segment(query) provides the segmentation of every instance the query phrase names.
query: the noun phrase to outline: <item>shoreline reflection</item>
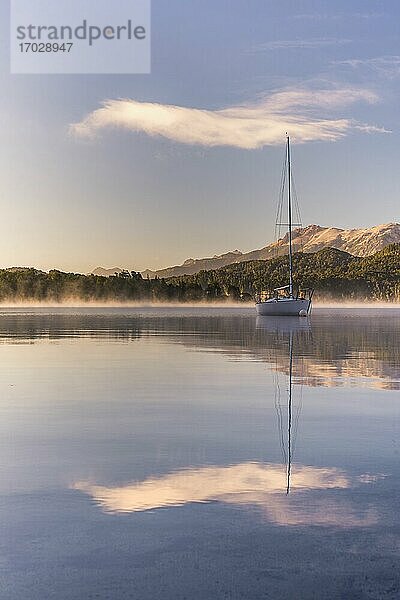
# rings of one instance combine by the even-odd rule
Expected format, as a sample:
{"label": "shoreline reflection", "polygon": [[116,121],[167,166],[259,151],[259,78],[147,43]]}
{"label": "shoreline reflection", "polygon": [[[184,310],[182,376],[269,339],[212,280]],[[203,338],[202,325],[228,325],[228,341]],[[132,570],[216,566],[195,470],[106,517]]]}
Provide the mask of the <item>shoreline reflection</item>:
{"label": "shoreline reflection", "polygon": [[[234,315],[223,309],[203,309],[193,313],[182,308],[182,313],[158,309],[85,312],[79,314],[69,309],[60,309],[55,314],[33,313],[19,313],[3,310],[0,316],[0,344],[12,344],[31,343],[45,338],[54,342],[65,339],[78,339],[110,341],[121,343],[140,343],[141,339],[157,338],[168,343],[181,345],[190,350],[223,353],[233,358],[250,358],[285,371],[287,348],[282,334],[278,335],[273,326],[265,327],[246,311]],[[327,310],[319,309],[312,316],[312,335],[302,348],[303,360],[303,373],[293,372],[294,378],[303,377],[304,384],[311,387],[338,387],[345,386],[392,390],[400,390],[400,348],[398,341],[400,334],[400,310],[392,309],[389,317],[378,310],[364,314],[353,311],[351,316],[332,314]],[[298,330],[296,336],[308,327],[308,319],[296,319]]]}

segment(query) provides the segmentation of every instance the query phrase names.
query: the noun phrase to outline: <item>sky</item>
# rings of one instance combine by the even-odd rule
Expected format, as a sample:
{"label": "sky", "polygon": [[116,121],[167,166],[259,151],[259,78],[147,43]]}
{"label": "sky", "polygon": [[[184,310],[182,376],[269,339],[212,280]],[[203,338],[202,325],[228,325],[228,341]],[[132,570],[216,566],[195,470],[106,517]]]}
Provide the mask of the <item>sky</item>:
{"label": "sky", "polygon": [[186,259],[210,256],[237,249],[247,252],[273,241],[286,129],[293,138],[293,167],[303,224],[355,228],[399,221],[399,179],[398,175],[400,64],[400,5],[397,0],[187,0],[152,0],[152,67],[150,75],[9,75],[9,2],[0,0],[0,267],[23,266],[87,273],[98,266],[145,270],[180,264]]}

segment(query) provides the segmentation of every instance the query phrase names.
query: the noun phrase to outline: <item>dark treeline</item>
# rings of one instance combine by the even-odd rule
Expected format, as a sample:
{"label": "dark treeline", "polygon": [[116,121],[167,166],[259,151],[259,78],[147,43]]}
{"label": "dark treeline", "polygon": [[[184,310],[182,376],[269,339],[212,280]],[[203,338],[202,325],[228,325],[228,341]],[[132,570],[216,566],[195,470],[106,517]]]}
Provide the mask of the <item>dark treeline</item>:
{"label": "dark treeline", "polygon": [[[126,271],[111,277],[70,273],[53,270],[47,273],[31,268],[17,268],[0,270],[0,302],[21,302],[25,301],[55,303],[77,299],[84,302],[186,302],[226,300],[235,301],[251,301],[256,293],[263,290],[272,290],[287,283],[288,257],[278,257],[267,261],[251,261],[234,264],[216,270],[202,271],[196,274],[165,279],[143,279],[140,273]],[[400,301],[400,244],[392,244],[374,255],[365,258],[355,257],[339,250],[328,248],[312,254],[298,253],[294,256],[295,284],[315,289],[317,299],[331,299]]]}

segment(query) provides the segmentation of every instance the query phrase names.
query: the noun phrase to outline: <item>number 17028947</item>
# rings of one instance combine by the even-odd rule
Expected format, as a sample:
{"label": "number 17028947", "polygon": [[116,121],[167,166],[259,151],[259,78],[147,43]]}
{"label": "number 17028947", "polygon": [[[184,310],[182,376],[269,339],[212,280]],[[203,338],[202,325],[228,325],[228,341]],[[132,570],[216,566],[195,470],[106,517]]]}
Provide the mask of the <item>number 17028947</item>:
{"label": "number 17028947", "polygon": [[39,42],[41,43],[29,42],[24,42],[19,44],[20,52],[29,53],[27,52],[38,53],[61,52],[65,52],[69,53],[73,46],[73,42],[59,44],[61,43]]}

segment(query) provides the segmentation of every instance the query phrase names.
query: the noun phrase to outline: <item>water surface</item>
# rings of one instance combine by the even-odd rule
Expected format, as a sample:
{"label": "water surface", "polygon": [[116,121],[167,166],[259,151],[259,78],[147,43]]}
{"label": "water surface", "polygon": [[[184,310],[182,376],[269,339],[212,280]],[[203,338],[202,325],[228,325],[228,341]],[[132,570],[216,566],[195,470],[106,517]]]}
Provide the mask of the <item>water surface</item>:
{"label": "water surface", "polygon": [[310,319],[256,319],[252,309],[193,308],[110,309],[2,309],[0,313],[0,441],[0,597],[9,600],[135,599],[142,600],[275,599],[396,599],[400,597],[399,455],[400,447],[400,309],[316,309]]}

